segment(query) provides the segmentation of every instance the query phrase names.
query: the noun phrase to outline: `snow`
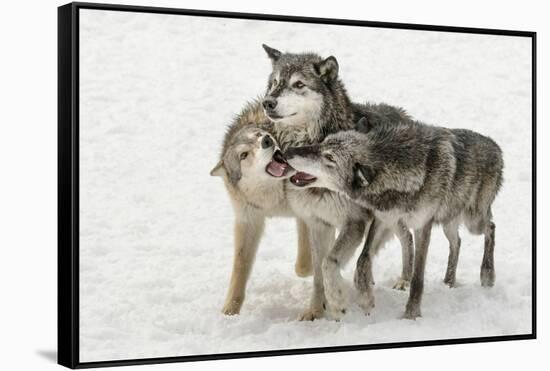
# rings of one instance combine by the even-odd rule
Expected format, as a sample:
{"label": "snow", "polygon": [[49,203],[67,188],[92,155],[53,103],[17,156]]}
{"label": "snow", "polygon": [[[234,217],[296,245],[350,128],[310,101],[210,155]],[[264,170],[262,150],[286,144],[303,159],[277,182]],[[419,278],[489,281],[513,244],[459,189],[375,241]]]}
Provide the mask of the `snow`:
{"label": "snow", "polygon": [[[531,43],[527,38],[419,31],[236,20],[169,15],[81,10],[80,151],[80,354],[81,362],[134,358],[157,357],[500,335],[531,333],[531,179]],[[260,44],[296,52],[308,50],[338,57],[341,76],[353,100],[383,102],[404,106],[412,115],[428,123],[472,129],[493,137],[503,148],[505,160],[505,184],[494,205],[496,229],[496,286],[490,290],[481,287],[478,279],[484,240],[462,231],[462,246],[457,275],[458,287],[451,290],[442,283],[449,248],[440,228],[434,229],[427,264],[422,318],[415,321],[401,319],[408,293],[390,289],[402,267],[398,242],[391,242],[375,261],[376,311],[368,318],[354,305],[340,323],[327,320],[300,322],[295,319],[308,304],[312,287],[311,278],[298,278],[293,271],[296,248],[296,229],[292,219],[270,219],[262,241],[240,316],[227,317],[220,314],[231,272],[233,211],[221,180],[208,175],[217,161],[225,127],[246,101],[263,93],[271,66]],[[354,264],[349,264],[343,273],[350,287]]]}

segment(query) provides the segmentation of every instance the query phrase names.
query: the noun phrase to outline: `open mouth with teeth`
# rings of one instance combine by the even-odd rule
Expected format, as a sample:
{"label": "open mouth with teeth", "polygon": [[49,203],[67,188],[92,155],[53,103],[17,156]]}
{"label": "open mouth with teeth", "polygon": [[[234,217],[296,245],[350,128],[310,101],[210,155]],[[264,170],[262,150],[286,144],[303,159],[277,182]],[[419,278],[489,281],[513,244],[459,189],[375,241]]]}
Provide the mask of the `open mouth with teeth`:
{"label": "open mouth with teeth", "polygon": [[274,177],[281,177],[287,174],[292,168],[286,161],[281,151],[277,149],[273,154],[271,161],[268,164],[265,169],[267,173]]}
{"label": "open mouth with teeth", "polygon": [[[286,175],[291,171],[296,171],[288,163],[280,150],[276,150],[274,153],[270,162],[266,167],[266,172],[274,177],[282,177]],[[309,174],[302,172],[298,171],[290,177],[290,182],[294,185],[299,187],[303,187],[316,181],[317,178]]]}
{"label": "open mouth with teeth", "polygon": [[303,187],[308,185],[316,181],[318,179],[312,175],[302,172],[298,172],[291,177],[290,178],[290,182],[294,185],[299,187]]}

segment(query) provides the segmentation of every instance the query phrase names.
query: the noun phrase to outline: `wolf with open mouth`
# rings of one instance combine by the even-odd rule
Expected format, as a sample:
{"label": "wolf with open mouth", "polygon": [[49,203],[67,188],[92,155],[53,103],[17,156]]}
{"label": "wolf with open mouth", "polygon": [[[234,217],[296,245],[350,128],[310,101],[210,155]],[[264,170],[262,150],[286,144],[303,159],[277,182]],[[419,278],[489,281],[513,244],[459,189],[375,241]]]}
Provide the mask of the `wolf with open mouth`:
{"label": "wolf with open mouth", "polygon": [[[450,253],[445,281],[452,286],[455,280],[460,242],[458,227],[463,223],[473,235],[485,235],[484,253],[480,274],[481,286],[492,286],[495,280],[494,259],[495,225],[492,220],[491,206],[502,184],[503,159],[501,149],[492,139],[468,130],[435,127],[412,121],[368,128],[367,120],[361,120],[355,130],[341,132],[327,136],[320,144],[289,149],[285,152],[286,176],[307,173],[299,178],[306,178],[308,182],[291,182],[300,187],[323,187],[343,195],[356,203],[374,211],[377,221],[372,228],[365,248],[359,260],[363,271],[358,277],[372,277],[372,249],[376,249],[376,236],[383,234],[377,224],[385,227],[401,224],[414,230],[416,255],[410,293],[404,317],[413,319],[421,315],[420,307],[423,289],[423,278],[432,225],[441,224],[450,244]],[[332,250],[323,264],[333,261],[337,266],[342,256],[348,256],[350,251]],[[360,279],[358,283],[367,294],[367,302],[374,300],[370,281]]]}
{"label": "wolf with open mouth", "polygon": [[[222,178],[233,207],[235,216],[234,231],[234,262],[228,291],[222,312],[227,315],[239,314],[245,298],[246,286],[263,232],[266,219],[273,217],[297,217],[288,204],[285,191],[286,183],[277,180],[268,174],[268,169],[272,174],[284,175],[284,170],[272,164],[272,157],[277,157],[281,152],[271,123],[263,113],[260,101],[254,101],[247,105],[229,126],[223,142],[220,159],[210,174]],[[298,276],[303,277],[311,275],[311,249],[306,225],[297,218],[298,252],[295,267],[295,271]]]}
{"label": "wolf with open mouth", "polygon": [[289,165],[281,151],[277,150],[273,155],[270,163],[266,166],[266,170],[271,176],[279,178],[284,177],[290,173],[288,172],[292,172],[292,175],[288,178],[290,182],[296,186],[301,187],[305,186],[314,182],[316,179],[315,177],[309,174],[301,172],[296,171]]}
{"label": "wolf with open mouth", "polygon": [[[346,196],[327,187],[315,176],[316,172],[296,170],[302,168],[278,150],[274,154],[271,162],[265,169],[272,176],[288,180],[293,186],[287,189],[287,196],[291,208],[306,221],[311,231],[315,231],[311,220],[318,220],[340,230],[337,240],[327,247],[322,258],[318,257],[319,251],[312,250],[314,275],[316,267],[322,275],[325,301],[324,309],[329,311],[331,318],[338,319],[344,315],[349,304],[348,294],[340,270],[353,255],[364,233],[368,232],[364,250],[370,251],[369,258],[373,258],[380,248],[395,235],[401,240],[402,250],[403,273],[393,288],[403,290],[408,286],[413,270],[413,254],[412,237],[407,227],[399,221],[393,224],[381,224],[370,210],[352,201]],[[374,296],[372,292],[373,276],[370,270],[366,276],[358,263],[354,281],[361,294],[358,303],[365,313],[369,315],[374,306]],[[293,155],[302,149],[306,151],[318,146],[312,145],[301,147],[292,147],[288,150]],[[311,236],[312,248],[316,248],[314,236]],[[375,240],[372,240],[375,229],[377,231]],[[366,230],[369,225],[377,225],[376,229],[371,227]],[[376,246],[368,250],[368,245]],[[320,267],[318,262],[316,258],[321,260]],[[369,284],[363,284],[366,279]]]}

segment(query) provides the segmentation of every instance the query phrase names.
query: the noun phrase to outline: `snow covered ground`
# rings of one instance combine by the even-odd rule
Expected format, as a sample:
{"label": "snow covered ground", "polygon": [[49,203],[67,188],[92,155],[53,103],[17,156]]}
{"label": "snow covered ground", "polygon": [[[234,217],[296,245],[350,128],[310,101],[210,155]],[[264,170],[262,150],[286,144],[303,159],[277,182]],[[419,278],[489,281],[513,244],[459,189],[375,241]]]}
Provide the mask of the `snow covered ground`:
{"label": "snow covered ground", "polygon": [[[511,37],[268,22],[83,10],[81,15],[80,220],[80,360],[88,361],[217,353],[529,333],[531,329],[531,120],[530,39]],[[260,43],[295,52],[309,50],[339,58],[341,76],[353,100],[383,102],[404,106],[412,115],[428,123],[473,129],[493,137],[503,148],[505,160],[505,184],[495,203],[497,284],[493,289],[481,289],[478,279],[484,241],[463,231],[457,288],[450,289],[442,283],[448,250],[441,228],[434,229],[428,258],[422,318],[415,321],[401,319],[408,293],[390,289],[400,270],[400,251],[397,242],[390,243],[375,262],[377,308],[373,316],[365,317],[356,306],[340,321],[297,322],[296,318],[309,302],[312,280],[297,278],[293,271],[296,243],[294,221],[285,218],[270,221],[260,247],[241,316],[227,317],[220,314],[231,271],[233,213],[220,178],[209,177],[209,170],[216,164],[225,127],[247,100],[263,93],[270,66]],[[343,272],[351,287],[352,263]]]}

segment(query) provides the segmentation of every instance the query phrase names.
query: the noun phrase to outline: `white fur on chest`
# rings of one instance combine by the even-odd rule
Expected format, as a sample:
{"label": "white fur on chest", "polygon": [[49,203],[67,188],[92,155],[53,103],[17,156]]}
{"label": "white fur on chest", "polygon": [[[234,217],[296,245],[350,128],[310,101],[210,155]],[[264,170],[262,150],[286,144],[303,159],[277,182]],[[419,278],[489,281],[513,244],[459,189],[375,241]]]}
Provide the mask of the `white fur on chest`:
{"label": "white fur on chest", "polygon": [[303,219],[319,219],[337,228],[342,226],[350,212],[350,208],[355,206],[347,199],[333,192],[324,192],[322,196],[311,192],[307,190],[294,189],[289,185],[287,196],[290,207],[294,213]]}
{"label": "white fur on chest", "polygon": [[249,178],[243,177],[239,184],[239,189],[245,196],[246,201],[264,212],[266,216],[282,216],[287,215],[291,212],[288,206],[283,182],[270,179],[266,181],[253,177]]}

